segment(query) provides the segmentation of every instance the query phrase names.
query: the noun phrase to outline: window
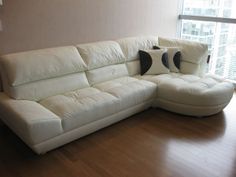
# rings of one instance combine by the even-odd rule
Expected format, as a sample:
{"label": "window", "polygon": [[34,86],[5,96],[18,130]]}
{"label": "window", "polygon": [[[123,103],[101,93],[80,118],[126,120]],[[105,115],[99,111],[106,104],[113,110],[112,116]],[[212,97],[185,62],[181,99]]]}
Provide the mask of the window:
{"label": "window", "polygon": [[236,0],[183,0],[183,6],[182,15],[180,15],[181,23],[181,38],[200,42],[207,43],[209,47],[209,54],[211,55],[211,59],[209,67],[208,72],[222,76],[232,80],[236,81],[236,18]]}

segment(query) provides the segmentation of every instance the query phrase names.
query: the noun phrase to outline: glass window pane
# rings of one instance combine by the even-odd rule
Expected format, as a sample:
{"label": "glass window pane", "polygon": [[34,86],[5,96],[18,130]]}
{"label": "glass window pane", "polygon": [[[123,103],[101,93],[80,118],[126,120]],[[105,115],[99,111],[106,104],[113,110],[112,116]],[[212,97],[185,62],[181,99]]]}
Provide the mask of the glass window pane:
{"label": "glass window pane", "polygon": [[[181,38],[189,40],[197,41],[202,42],[208,44],[209,48],[209,54],[211,54],[211,58],[209,68],[209,72],[215,74],[220,75],[225,77],[236,81],[236,24],[221,23],[200,21],[182,20]],[[236,0],[184,0],[183,9],[183,14],[188,15],[197,15],[204,16],[217,17],[236,18]]]}
{"label": "glass window pane", "polygon": [[220,75],[233,80],[236,80],[236,24],[230,24],[211,22],[207,22],[187,20],[182,20],[182,25],[181,38],[189,40],[202,42],[208,44],[209,52],[211,55],[210,69],[209,70],[210,72],[215,74]]}
{"label": "glass window pane", "polygon": [[186,20],[182,20],[182,25],[181,38],[190,40],[202,42],[208,44],[209,49],[211,52],[215,33],[216,25],[216,23],[214,22],[206,22],[198,21]]}
{"label": "glass window pane", "polygon": [[197,15],[202,16],[219,17],[232,18],[236,18],[236,0],[184,0],[183,10],[183,14],[186,15]]}

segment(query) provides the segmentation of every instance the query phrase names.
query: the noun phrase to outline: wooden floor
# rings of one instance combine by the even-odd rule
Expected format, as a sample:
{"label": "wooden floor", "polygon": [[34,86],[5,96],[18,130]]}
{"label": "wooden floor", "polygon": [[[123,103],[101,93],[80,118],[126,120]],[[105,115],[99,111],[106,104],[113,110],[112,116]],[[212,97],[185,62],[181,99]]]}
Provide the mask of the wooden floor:
{"label": "wooden floor", "polygon": [[163,110],[157,109],[150,109],[102,130],[41,156],[36,155],[26,146],[5,126],[0,126],[0,177],[236,177],[236,94],[233,99],[223,112],[217,115],[205,118],[195,118],[173,114]]}

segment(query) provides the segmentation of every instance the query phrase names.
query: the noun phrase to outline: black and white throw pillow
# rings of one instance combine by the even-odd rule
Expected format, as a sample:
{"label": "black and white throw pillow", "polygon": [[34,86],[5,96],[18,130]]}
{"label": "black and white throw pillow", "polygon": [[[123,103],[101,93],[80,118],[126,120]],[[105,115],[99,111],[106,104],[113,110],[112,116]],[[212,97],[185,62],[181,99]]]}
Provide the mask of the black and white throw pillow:
{"label": "black and white throw pillow", "polygon": [[148,74],[152,75],[155,74],[160,74],[169,73],[168,64],[168,57],[167,50],[165,49],[162,49],[158,50],[139,50],[140,61],[141,69],[141,75]]}
{"label": "black and white throw pillow", "polygon": [[153,49],[159,49],[157,50],[163,49],[167,49],[168,57],[169,68],[171,72],[176,72],[177,74],[180,70],[181,55],[181,51],[180,48],[176,47],[169,47],[157,46],[153,46]]}

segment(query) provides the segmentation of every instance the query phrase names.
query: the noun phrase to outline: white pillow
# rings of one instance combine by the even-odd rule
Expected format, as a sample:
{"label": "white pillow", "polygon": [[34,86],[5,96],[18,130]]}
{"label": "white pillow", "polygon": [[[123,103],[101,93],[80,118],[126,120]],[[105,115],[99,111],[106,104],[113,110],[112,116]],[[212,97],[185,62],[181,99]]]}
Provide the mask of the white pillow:
{"label": "white pillow", "polygon": [[[201,64],[202,61],[206,61],[208,54],[208,48],[207,44],[185,40],[177,39],[171,39],[158,37],[159,44],[160,46],[177,47],[181,47],[182,61],[184,61],[197,64]],[[182,69],[182,66],[181,67]]]}
{"label": "white pillow", "polygon": [[141,71],[141,75],[148,74],[153,75],[158,74],[162,74],[169,73],[168,62],[168,58],[167,49],[161,49],[159,50],[139,50],[140,61]]}
{"label": "white pillow", "polygon": [[159,49],[157,50],[163,49],[167,49],[168,57],[169,70],[172,72],[176,72],[176,73],[180,72],[180,68],[181,56],[181,49],[178,47],[171,47],[157,46],[153,46],[153,49]]}

